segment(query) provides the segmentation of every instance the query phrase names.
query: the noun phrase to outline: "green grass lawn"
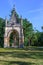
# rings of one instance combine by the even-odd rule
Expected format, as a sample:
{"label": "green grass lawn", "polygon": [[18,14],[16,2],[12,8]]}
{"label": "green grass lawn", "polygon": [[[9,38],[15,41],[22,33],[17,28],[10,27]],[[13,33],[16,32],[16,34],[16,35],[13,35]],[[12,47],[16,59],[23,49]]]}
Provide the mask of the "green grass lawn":
{"label": "green grass lawn", "polygon": [[25,49],[27,48],[23,49],[19,49],[9,48],[0,48],[0,65],[43,65],[43,49],[35,48],[29,48]]}

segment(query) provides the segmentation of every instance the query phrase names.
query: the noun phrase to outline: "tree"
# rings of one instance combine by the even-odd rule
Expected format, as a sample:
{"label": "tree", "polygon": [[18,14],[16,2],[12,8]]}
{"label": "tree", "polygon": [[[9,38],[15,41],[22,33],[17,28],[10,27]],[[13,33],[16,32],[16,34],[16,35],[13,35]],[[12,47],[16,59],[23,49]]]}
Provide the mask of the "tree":
{"label": "tree", "polygon": [[43,32],[43,25],[41,28]]}
{"label": "tree", "polygon": [[39,46],[43,46],[43,32],[40,32],[40,35],[38,39],[39,45]]}
{"label": "tree", "polygon": [[5,21],[4,19],[0,18],[0,47],[3,47],[4,43],[4,33]]}
{"label": "tree", "polygon": [[27,19],[23,19],[23,24],[24,36],[24,41],[25,45],[29,45],[29,40],[31,39],[33,32],[33,28],[32,23],[30,23]]}

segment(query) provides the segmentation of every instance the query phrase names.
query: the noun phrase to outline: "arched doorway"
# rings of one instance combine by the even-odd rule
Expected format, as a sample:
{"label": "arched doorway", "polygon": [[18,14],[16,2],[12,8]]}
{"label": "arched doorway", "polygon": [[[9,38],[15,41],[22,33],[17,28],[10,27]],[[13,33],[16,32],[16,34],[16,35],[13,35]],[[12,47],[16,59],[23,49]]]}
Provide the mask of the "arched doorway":
{"label": "arched doorway", "polygon": [[12,30],[9,36],[9,46],[12,47],[18,47],[19,45],[19,35],[18,31],[14,30]]}

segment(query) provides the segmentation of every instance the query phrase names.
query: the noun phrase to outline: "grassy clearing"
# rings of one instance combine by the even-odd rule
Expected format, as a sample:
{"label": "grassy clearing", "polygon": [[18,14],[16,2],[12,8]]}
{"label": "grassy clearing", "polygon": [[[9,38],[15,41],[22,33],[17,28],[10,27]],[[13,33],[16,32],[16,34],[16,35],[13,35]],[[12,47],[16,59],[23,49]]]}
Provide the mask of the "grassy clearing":
{"label": "grassy clearing", "polygon": [[33,48],[29,47],[31,48],[20,49],[8,48],[0,48],[0,65],[43,65],[43,49],[41,50],[38,48]]}

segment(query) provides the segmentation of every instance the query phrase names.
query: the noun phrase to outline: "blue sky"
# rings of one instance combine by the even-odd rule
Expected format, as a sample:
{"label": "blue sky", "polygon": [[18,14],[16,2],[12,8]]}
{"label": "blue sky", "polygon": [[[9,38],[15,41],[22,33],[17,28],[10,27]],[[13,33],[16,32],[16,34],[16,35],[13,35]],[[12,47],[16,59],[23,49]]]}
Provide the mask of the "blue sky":
{"label": "blue sky", "polygon": [[12,9],[14,4],[15,4],[15,7],[17,12],[21,17],[21,14],[23,18],[27,18],[33,25],[34,28],[40,31],[41,31],[41,27],[43,24],[43,0],[0,0],[0,17],[5,18],[6,16],[9,17],[9,13],[10,15],[11,9]]}

